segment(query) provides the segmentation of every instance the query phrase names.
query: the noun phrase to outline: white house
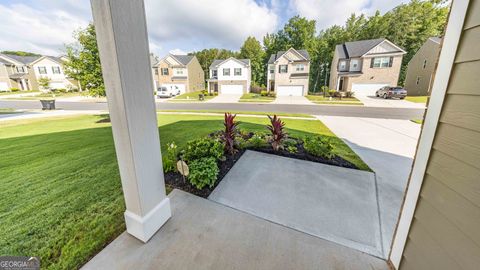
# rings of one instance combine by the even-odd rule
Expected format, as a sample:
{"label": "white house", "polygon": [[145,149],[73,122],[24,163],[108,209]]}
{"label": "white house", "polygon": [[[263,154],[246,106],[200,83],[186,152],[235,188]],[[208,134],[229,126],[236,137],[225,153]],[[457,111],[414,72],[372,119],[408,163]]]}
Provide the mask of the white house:
{"label": "white house", "polygon": [[217,92],[220,94],[242,94],[250,92],[251,78],[251,67],[249,59],[237,59],[232,57],[225,60],[214,60],[210,66],[209,71],[209,79],[207,80],[209,92]]}
{"label": "white house", "polygon": [[71,79],[64,73],[63,64],[62,65],[63,60],[61,58],[49,56],[43,56],[31,63],[37,82],[41,78],[46,77],[50,79],[50,83],[49,87],[52,89],[67,89],[78,88],[78,84],[73,80]]}

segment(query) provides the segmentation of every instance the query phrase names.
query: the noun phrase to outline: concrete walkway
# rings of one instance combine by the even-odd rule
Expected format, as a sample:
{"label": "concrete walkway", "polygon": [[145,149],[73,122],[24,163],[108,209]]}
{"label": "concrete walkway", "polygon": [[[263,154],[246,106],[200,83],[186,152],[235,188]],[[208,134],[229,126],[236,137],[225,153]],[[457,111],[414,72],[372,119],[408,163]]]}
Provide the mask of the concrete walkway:
{"label": "concrete walkway", "polygon": [[304,105],[314,105],[314,103],[310,102],[306,97],[300,96],[277,96],[275,100],[271,103],[274,104],[285,104]]}
{"label": "concrete walkway", "polygon": [[324,116],[318,116],[318,118],[331,129],[334,133],[348,144],[376,174],[377,178],[380,215],[382,224],[383,246],[388,250],[391,244],[406,186],[411,168],[421,127],[422,126],[407,120],[383,119],[348,117]]}
{"label": "concrete walkway", "polygon": [[311,235],[325,239],[380,257],[384,257],[381,238],[375,179],[374,174],[369,172],[344,168],[277,156],[253,151],[246,151],[210,196],[209,199],[230,207]]}
{"label": "concrete walkway", "polygon": [[427,104],[421,103],[416,103],[405,100],[395,99],[384,99],[379,97],[362,95],[357,95],[359,96],[354,96],[358,99],[365,105],[363,106],[375,107],[396,108],[425,108]]}
{"label": "concrete walkway", "polygon": [[258,270],[283,269],[331,269],[354,270],[360,269],[385,270],[389,269],[386,262],[358,251],[353,250],[267,221],[199,197],[175,189],[169,196],[171,201],[172,213],[171,219],[145,244],[136,239],[125,232],[106,247],[81,269],[164,269],[175,270],[180,269],[215,270],[254,269]]}
{"label": "concrete walkway", "polygon": [[206,101],[206,102],[213,103],[237,103],[242,95],[232,94],[219,94],[219,95],[211,99]]}

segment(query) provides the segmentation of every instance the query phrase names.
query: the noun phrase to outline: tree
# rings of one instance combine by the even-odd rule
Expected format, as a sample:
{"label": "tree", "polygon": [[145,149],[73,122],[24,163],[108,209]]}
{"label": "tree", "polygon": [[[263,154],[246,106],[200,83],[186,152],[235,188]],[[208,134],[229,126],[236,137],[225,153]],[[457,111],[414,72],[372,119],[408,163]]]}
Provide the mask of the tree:
{"label": "tree", "polygon": [[239,58],[250,59],[251,63],[252,76],[252,80],[256,85],[260,85],[265,84],[266,77],[266,72],[264,68],[265,66],[263,62],[265,53],[259,41],[254,38],[256,37],[248,37],[240,49]]}
{"label": "tree", "polygon": [[90,96],[106,96],[105,89],[103,80],[99,54],[96,39],[95,29],[93,24],[89,24],[85,29],[81,29],[78,31],[74,32],[75,43],[66,46],[66,54],[67,60],[65,63],[65,70],[68,75],[79,82],[82,88],[88,91]]}
{"label": "tree", "polygon": [[48,91],[50,90],[50,85],[51,79],[48,77],[42,77],[38,79],[38,83],[41,88]]}

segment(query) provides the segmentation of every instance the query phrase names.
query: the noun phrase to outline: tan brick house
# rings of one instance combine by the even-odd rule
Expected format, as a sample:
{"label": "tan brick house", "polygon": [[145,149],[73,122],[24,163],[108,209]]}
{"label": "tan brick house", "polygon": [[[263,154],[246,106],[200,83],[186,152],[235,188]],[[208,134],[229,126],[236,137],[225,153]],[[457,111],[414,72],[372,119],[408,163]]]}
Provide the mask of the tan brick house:
{"label": "tan brick house", "polygon": [[406,52],[398,46],[386,39],[382,38],[381,39],[365,40],[344,43],[336,46],[332,62],[330,80],[329,85],[330,89],[334,89],[340,91],[354,91],[356,95],[375,95],[375,91],[384,86],[396,86],[398,82],[401,66],[403,56]]}
{"label": "tan brick house", "polygon": [[0,54],[0,91],[10,91],[10,89],[15,88],[23,91],[30,90],[37,90],[38,86],[37,79],[35,73],[31,64],[43,56],[22,56],[6,54]]}
{"label": "tan brick house", "polygon": [[436,37],[432,37],[427,40],[412,58],[408,64],[408,65],[405,83],[405,88],[407,91],[409,96],[425,96],[430,94],[430,90],[433,80],[433,75],[439,56],[441,38]]}
{"label": "tan brick house", "polygon": [[271,55],[268,62],[267,75],[267,87],[268,91],[274,92],[279,96],[304,96],[308,94],[309,84],[310,56],[306,50],[297,50],[291,48],[286,51],[281,51]]}
{"label": "tan brick house", "polygon": [[161,86],[169,88],[172,90],[178,90],[182,93],[198,91],[205,89],[204,72],[197,58],[192,55],[177,55],[169,54],[153,65],[154,81],[155,89]]}

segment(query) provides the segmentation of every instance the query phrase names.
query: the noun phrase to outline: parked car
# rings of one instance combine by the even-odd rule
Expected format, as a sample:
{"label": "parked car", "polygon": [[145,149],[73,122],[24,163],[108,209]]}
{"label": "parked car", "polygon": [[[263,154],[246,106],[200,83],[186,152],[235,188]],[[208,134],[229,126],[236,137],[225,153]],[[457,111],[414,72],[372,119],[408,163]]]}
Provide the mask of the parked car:
{"label": "parked car", "polygon": [[391,98],[396,98],[403,99],[407,96],[407,92],[404,88],[400,87],[395,87],[385,86],[376,91],[376,97],[383,97],[384,99]]}
{"label": "parked car", "polygon": [[180,90],[177,89],[173,90],[166,88],[168,87],[162,86],[157,89],[157,97],[160,98],[166,98],[175,96],[180,94]]}

